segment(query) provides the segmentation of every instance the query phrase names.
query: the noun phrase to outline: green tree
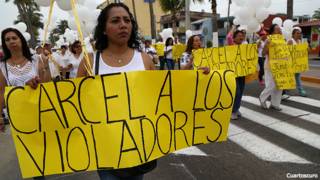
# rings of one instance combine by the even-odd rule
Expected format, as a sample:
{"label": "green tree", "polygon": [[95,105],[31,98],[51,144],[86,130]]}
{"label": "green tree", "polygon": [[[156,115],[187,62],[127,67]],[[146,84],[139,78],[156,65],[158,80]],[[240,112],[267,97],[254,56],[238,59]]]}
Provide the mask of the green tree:
{"label": "green tree", "polygon": [[43,24],[41,21],[42,14],[39,12],[40,10],[39,6],[32,0],[5,0],[5,2],[13,2],[17,7],[19,14],[16,19],[14,23],[24,22],[26,24],[27,28],[27,32],[30,33],[31,37],[30,42],[31,47],[35,47],[37,43],[37,36],[39,35],[38,30],[39,28],[43,28]]}
{"label": "green tree", "polygon": [[55,45],[55,42],[59,40],[60,35],[63,35],[64,34],[66,29],[69,28],[68,23],[68,21],[66,20],[62,20],[58,23],[57,27],[56,27],[50,32],[49,39],[51,43],[51,44]]}
{"label": "green tree", "polygon": [[315,10],[313,15],[312,18],[316,19],[320,19],[320,8],[317,10]]}
{"label": "green tree", "polygon": [[177,19],[177,16],[178,12],[185,8],[185,0],[159,0],[160,5],[162,10],[165,12],[170,12],[171,16],[172,26],[173,32],[176,33],[177,31],[176,23]]}

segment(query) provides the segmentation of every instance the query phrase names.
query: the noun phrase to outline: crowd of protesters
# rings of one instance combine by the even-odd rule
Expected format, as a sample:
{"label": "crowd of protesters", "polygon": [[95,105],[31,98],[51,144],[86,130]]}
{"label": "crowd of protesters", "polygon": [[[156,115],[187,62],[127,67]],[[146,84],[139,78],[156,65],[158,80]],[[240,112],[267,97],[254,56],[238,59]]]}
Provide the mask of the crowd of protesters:
{"label": "crowd of protesters", "polygon": [[[138,26],[127,6],[121,3],[112,3],[102,10],[98,19],[94,34],[94,41],[92,41],[95,51],[89,55],[92,69],[95,75],[110,73],[143,70],[156,70],[156,66],[160,65],[159,69],[174,70],[176,62],[173,58],[173,44],[178,41],[172,37],[165,40],[164,56],[158,56],[156,51],[151,45],[151,40],[145,40],[142,46],[138,31]],[[80,41],[76,41],[69,45],[67,44],[58,47],[58,51],[54,51],[50,43],[45,43],[36,47],[34,53],[32,54],[24,37],[17,29],[12,28],[8,28],[1,32],[1,37],[3,53],[0,53],[0,107],[4,107],[4,90],[6,86],[21,86],[28,85],[36,89],[39,83],[86,76],[88,75],[86,61],[84,61],[84,46]],[[274,78],[270,70],[268,61],[269,53],[269,46],[270,42],[267,35],[277,34],[281,34],[281,28],[277,25],[272,25],[269,29],[269,33],[262,29],[258,34],[259,38],[257,42],[258,52],[259,58],[257,66],[259,70],[258,82],[260,86],[264,88],[259,97],[262,108],[281,111],[280,106],[281,102],[282,90],[277,89]],[[150,171],[156,167],[156,160],[152,162],[132,168],[117,170],[108,170],[98,171],[100,179],[143,179],[143,174]],[[181,69],[193,69],[193,62],[192,51],[203,47],[201,38],[201,35],[193,35],[187,41],[187,47],[185,52],[178,61],[179,69],[181,63]],[[236,77],[236,94],[231,119],[234,120],[241,118],[240,107],[243,94],[245,87],[245,77]],[[248,43],[246,36],[246,31],[237,29],[234,25],[226,37],[226,45],[239,45]],[[292,39],[288,40],[288,44],[297,44],[301,42],[301,31],[298,29],[294,29]],[[296,74],[297,89],[302,97],[307,95],[301,84],[300,74]],[[0,132],[5,130],[5,123],[4,118],[0,118]],[[271,96],[271,104],[269,108],[266,102]],[[207,74],[209,70],[205,67],[200,67]],[[35,179],[42,179],[45,177],[39,177]],[[2,108],[0,108],[0,113],[2,113]]]}

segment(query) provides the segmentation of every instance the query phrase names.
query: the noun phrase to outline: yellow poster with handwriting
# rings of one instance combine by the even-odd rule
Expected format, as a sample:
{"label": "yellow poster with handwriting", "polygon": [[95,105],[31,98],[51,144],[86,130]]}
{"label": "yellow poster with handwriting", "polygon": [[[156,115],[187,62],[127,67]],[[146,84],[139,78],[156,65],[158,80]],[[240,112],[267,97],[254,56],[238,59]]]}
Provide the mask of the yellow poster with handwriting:
{"label": "yellow poster with handwriting", "polygon": [[161,43],[159,43],[151,45],[154,47],[157,53],[157,55],[161,57],[162,56],[164,56],[164,53],[165,45]]}
{"label": "yellow poster with handwriting", "polygon": [[300,73],[305,72],[309,70],[309,66],[308,59],[309,61],[308,52],[308,44],[306,43],[301,43],[303,44],[291,45],[290,44],[289,49],[292,61],[292,67],[294,72],[296,73]]}
{"label": "yellow poster with handwriting", "polygon": [[269,47],[269,57],[268,55],[269,60],[270,68],[277,87],[277,89],[295,89],[296,87],[295,79],[294,74],[295,74],[292,63],[292,58],[289,49],[289,47],[286,42],[283,36],[281,35],[272,35],[268,37],[270,42]]}
{"label": "yellow poster with handwriting", "polygon": [[34,90],[29,87],[15,87],[6,89],[6,103],[11,125],[12,136],[14,141],[23,178],[45,175],[94,170],[106,168],[122,168],[131,167],[146,163],[180,149],[196,145],[227,140],[228,127],[235,95],[235,80],[233,71],[213,71],[206,76],[200,71],[145,71],[143,72],[117,73],[42,84]]}
{"label": "yellow poster with handwriting", "polygon": [[177,44],[173,46],[172,51],[172,55],[173,59],[177,61],[180,57],[181,59],[182,54],[184,53],[186,49],[186,45],[184,44]]}
{"label": "yellow poster with handwriting", "polygon": [[256,73],[256,69],[258,61],[258,57],[257,48],[256,44],[242,44],[244,45],[231,46],[227,46],[216,48],[210,48],[200,49],[193,52],[193,59],[195,68],[200,67],[210,67],[211,70],[233,70],[237,77],[250,75]]}

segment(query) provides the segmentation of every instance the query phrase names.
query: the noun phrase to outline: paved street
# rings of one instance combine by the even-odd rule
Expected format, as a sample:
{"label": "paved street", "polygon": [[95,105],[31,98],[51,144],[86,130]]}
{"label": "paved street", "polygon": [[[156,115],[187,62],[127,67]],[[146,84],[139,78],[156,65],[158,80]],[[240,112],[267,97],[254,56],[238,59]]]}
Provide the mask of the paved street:
{"label": "paved street", "polygon": [[[229,128],[229,134],[228,141],[223,143],[209,144],[191,148],[187,150],[161,158],[158,162],[158,167],[153,171],[145,176],[145,180],[176,180],[180,179],[189,180],[210,180],[215,179],[232,180],[236,179],[247,180],[267,180],[274,179],[276,180],[287,179],[287,173],[296,174],[317,174],[320,179],[320,84],[305,87],[308,94],[307,98],[295,96],[295,91],[290,92],[292,96],[287,100],[282,102],[282,111],[280,112],[270,110],[266,111],[259,107],[259,102],[257,98],[262,89],[257,83],[247,84],[241,110],[243,118],[236,121],[232,121]],[[0,180],[17,180],[22,178],[19,169],[14,147],[9,132],[0,135]],[[96,172],[82,172],[82,173],[53,176],[46,178],[53,180],[77,180],[75,179],[88,180],[99,179]]]}

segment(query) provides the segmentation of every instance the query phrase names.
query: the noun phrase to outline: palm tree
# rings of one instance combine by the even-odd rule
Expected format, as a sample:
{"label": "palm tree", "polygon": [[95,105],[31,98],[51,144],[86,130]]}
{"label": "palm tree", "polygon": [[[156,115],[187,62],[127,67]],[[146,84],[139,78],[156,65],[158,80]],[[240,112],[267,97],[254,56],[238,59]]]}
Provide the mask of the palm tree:
{"label": "palm tree", "polygon": [[177,13],[185,7],[185,0],[159,0],[160,5],[162,10],[165,12],[170,12],[171,14],[172,28],[174,33],[176,33],[177,30],[176,25],[177,17]]}
{"label": "palm tree", "polygon": [[315,10],[313,15],[312,18],[316,19],[320,19],[320,8],[317,10]]}
{"label": "palm tree", "polygon": [[[32,0],[13,0],[13,2],[17,7],[19,14],[16,21],[13,23],[23,22],[26,24],[27,28],[27,32],[29,32],[31,36],[30,43],[31,47],[35,47],[37,43],[38,29],[43,27],[43,23],[41,21],[42,14],[38,12],[40,11],[40,9],[38,5]],[[12,2],[9,0],[5,0],[5,2]]]}
{"label": "palm tree", "polygon": [[149,0],[148,2],[149,4],[150,16],[151,32],[152,39],[156,39],[156,27],[155,16],[154,12],[153,3],[156,1],[154,0]]}
{"label": "palm tree", "polygon": [[56,44],[54,43],[59,40],[59,36],[64,34],[66,29],[70,26],[68,26],[68,21],[66,20],[61,20],[57,26],[57,27],[52,30],[49,36],[49,39],[52,44]]}
{"label": "palm tree", "polygon": [[[213,33],[217,33],[218,31],[218,24],[217,20],[218,22],[217,11],[217,1],[215,0],[209,0],[209,2],[211,2],[212,18],[212,29]],[[195,3],[195,1],[199,2],[203,2],[205,0],[193,0]]]}
{"label": "palm tree", "polygon": [[293,0],[287,0],[287,15],[288,19],[292,19],[293,17]]}

